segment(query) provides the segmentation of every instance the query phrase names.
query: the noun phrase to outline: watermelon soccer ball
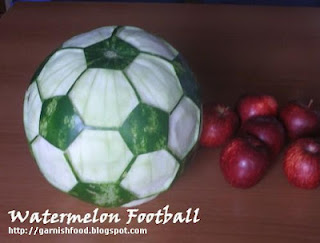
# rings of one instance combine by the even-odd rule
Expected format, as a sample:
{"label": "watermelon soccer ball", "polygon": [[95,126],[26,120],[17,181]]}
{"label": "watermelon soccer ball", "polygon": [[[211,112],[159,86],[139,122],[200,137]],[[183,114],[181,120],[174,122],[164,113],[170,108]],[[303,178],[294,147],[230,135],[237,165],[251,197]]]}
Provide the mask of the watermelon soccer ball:
{"label": "watermelon soccer ball", "polygon": [[158,194],[168,189],[183,169],[199,138],[201,123],[201,104],[199,99],[198,88],[191,71],[179,53],[165,41],[136,27],[112,27],[99,28],[72,38],[65,42],[45,60],[36,72],[26,93],[24,103],[24,126],[30,149],[44,177],[56,188],[90,203],[105,207],[132,206],[140,204],[155,198]]}

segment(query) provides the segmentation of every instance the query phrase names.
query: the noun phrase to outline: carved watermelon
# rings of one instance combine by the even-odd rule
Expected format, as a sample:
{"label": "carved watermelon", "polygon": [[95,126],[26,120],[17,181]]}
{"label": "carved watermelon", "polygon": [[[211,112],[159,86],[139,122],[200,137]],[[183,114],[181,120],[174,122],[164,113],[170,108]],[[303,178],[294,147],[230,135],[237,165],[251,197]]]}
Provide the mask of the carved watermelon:
{"label": "carved watermelon", "polygon": [[81,199],[100,206],[109,207],[138,205],[154,198],[160,193],[167,190],[183,169],[197,143],[201,127],[201,103],[199,98],[198,87],[191,71],[179,53],[165,41],[136,27],[120,27],[113,26],[101,28],[76,36],[65,42],[44,61],[36,72],[26,93],[24,104],[24,123],[26,134],[31,151],[44,177],[56,188]]}

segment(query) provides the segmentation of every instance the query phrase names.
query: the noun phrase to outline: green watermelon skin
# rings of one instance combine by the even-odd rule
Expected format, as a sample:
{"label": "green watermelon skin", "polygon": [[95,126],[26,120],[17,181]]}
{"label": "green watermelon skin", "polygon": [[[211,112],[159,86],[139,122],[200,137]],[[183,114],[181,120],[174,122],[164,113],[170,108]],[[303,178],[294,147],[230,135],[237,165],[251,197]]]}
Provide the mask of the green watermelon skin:
{"label": "green watermelon skin", "polygon": [[196,150],[201,130],[202,120],[202,108],[199,87],[191,70],[183,56],[164,40],[137,27],[125,26],[109,26],[96,29],[69,39],[47,57],[34,74],[25,96],[24,105],[24,126],[30,150],[40,170],[49,183],[58,189],[82,200],[102,207],[135,206],[153,199],[161,193],[169,189],[182,172]]}

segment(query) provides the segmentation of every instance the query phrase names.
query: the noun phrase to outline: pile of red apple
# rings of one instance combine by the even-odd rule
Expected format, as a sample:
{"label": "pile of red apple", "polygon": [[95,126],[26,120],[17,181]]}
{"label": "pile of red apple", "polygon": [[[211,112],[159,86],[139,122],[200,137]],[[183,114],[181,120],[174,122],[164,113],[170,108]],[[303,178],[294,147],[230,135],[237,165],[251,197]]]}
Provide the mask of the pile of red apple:
{"label": "pile of red apple", "polygon": [[220,164],[221,170],[225,178],[232,186],[242,188],[248,188],[253,186],[259,182],[266,174],[271,164],[274,163],[284,147],[286,146],[282,160],[284,173],[291,184],[298,187],[308,189],[316,188],[320,183],[320,141],[316,137],[320,132],[320,108],[315,106],[312,100],[307,102],[301,101],[291,101],[279,110],[278,103],[275,98],[269,95],[247,95],[240,98],[234,111],[229,107],[225,105],[208,103],[204,105],[203,114],[203,129],[200,140],[201,145],[207,147],[218,147],[223,145],[220,156]]}

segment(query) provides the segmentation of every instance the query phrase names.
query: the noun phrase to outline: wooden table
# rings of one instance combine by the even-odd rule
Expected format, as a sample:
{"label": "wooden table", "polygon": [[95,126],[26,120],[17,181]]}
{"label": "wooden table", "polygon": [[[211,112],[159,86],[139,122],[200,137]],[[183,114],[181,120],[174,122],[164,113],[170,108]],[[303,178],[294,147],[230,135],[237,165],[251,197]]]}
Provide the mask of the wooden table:
{"label": "wooden table", "polygon": [[[261,183],[249,190],[241,190],[230,187],[224,180],[218,166],[219,149],[200,149],[195,159],[183,175],[170,190],[151,202],[138,207],[142,212],[155,212],[168,204],[172,212],[184,211],[191,207],[200,209],[198,224],[174,224],[170,223],[163,225],[131,223],[128,227],[148,228],[148,235],[121,235],[115,236],[93,235],[60,235],[30,236],[8,235],[8,227],[62,227],[66,224],[32,225],[28,223],[11,223],[8,211],[13,210],[36,212],[43,212],[47,209],[56,213],[69,212],[82,215],[93,211],[96,207],[80,201],[56,190],[47,183],[40,173],[28,150],[22,123],[22,109],[24,92],[35,69],[48,53],[65,40],[76,34],[104,25],[135,25],[157,34],[165,38],[184,54],[201,84],[204,101],[223,102],[232,105],[242,93],[269,93],[276,96],[281,104],[291,99],[309,97],[319,100],[320,80],[320,9],[302,8],[255,7],[200,5],[76,3],[18,3],[0,19],[0,143],[1,147],[0,190],[0,242],[177,242],[212,242],[216,243],[237,242],[255,243],[272,242],[320,242],[320,190],[306,191],[294,188],[288,184],[281,170],[281,157],[275,164]],[[118,223],[93,225],[101,228],[126,226],[125,220]],[[100,212],[117,212],[125,219],[127,214],[125,209],[100,209]],[[92,225],[76,224],[72,227],[83,227]]]}

